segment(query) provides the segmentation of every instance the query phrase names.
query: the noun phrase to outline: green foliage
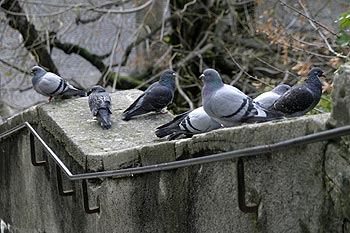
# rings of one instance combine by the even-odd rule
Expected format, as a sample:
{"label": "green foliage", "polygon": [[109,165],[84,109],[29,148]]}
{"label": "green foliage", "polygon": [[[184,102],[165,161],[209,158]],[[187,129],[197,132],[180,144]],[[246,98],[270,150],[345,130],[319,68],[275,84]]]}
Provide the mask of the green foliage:
{"label": "green foliage", "polygon": [[342,13],[341,16],[336,22],[339,22],[340,23],[340,27],[343,29],[349,27],[350,25],[350,12],[346,12],[348,13]]}
{"label": "green foliage", "polygon": [[350,12],[346,12],[348,13],[342,13],[341,16],[336,22],[340,24],[340,28],[342,29],[339,35],[336,40],[339,45],[343,47],[349,45],[350,41],[350,37],[348,33],[347,34],[346,29],[350,27]]}
{"label": "green foliage", "polygon": [[348,34],[345,33],[347,32],[341,31],[343,32],[339,35],[341,36],[338,36],[336,40],[338,44],[342,47],[344,47],[348,45],[350,41],[350,38]]}
{"label": "green foliage", "polygon": [[319,114],[320,112],[324,113],[329,112],[331,112],[332,108],[331,94],[323,94],[320,101],[318,104],[309,114],[313,115],[314,114]]}

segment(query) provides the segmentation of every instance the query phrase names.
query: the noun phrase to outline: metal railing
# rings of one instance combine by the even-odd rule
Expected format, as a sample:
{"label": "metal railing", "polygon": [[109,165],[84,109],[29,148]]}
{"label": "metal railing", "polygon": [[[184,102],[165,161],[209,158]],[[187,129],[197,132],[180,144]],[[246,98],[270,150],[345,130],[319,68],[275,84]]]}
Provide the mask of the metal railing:
{"label": "metal railing", "polygon": [[84,200],[84,208],[87,213],[95,213],[100,211],[98,207],[91,208],[88,206],[87,183],[87,179],[112,177],[116,178],[151,172],[163,171],[191,166],[220,161],[234,159],[238,159],[237,166],[238,195],[239,205],[240,209],[244,212],[257,212],[257,206],[246,206],[245,201],[244,168],[244,166],[242,158],[256,155],[269,153],[289,147],[304,145],[327,140],[344,136],[350,135],[350,126],[345,126],[314,133],[304,136],[294,138],[271,144],[264,145],[246,148],[194,158],[158,164],[115,170],[86,173],[73,174],[56,154],[45,142],[28,122],[24,122],[24,123],[12,129],[0,134],[0,140],[26,127],[30,132],[30,143],[32,164],[35,166],[42,166],[46,164],[46,161],[37,161],[35,155],[35,143],[34,138],[36,138],[56,164],[57,172],[57,178],[58,188],[60,195],[67,196],[71,195],[75,192],[72,190],[63,190],[61,171],[63,171],[67,177],[69,179],[73,181],[82,180],[82,184]]}

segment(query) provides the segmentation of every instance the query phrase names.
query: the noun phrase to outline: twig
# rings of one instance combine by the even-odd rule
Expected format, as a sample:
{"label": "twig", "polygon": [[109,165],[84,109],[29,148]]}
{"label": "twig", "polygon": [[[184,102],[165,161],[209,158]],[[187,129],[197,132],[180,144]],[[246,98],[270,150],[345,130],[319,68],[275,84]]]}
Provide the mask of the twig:
{"label": "twig", "polygon": [[200,54],[202,54],[208,50],[213,48],[215,46],[211,43],[210,43],[206,45],[202,48],[198,50],[194,50],[190,53],[182,60],[181,61],[174,65],[175,70],[176,69],[186,64],[188,61],[197,56]]}
{"label": "twig", "polygon": [[27,71],[18,66],[15,65],[7,62],[0,58],[0,62],[18,71],[27,75],[29,75],[31,74]]}
{"label": "twig", "polygon": [[[117,46],[119,42],[120,37],[122,29],[123,29],[123,23],[124,21],[122,16],[122,19],[120,21],[120,26],[116,36],[115,41],[112,48],[112,53],[110,59],[110,63],[108,69],[109,71],[111,68],[113,63],[113,59]],[[116,88],[116,86],[118,78],[120,71],[120,66],[118,70],[117,69],[117,74],[114,76],[112,92],[115,92]]]}
{"label": "twig", "polygon": [[105,9],[93,8],[91,9],[92,11],[108,13],[121,14],[127,14],[134,13],[138,11],[140,11],[146,8],[153,3],[154,0],[149,0],[149,1],[137,7],[131,9],[123,10],[117,10]]}
{"label": "twig", "polygon": [[285,6],[290,9],[303,16],[314,23],[328,31],[332,34],[336,36],[337,36],[339,35],[324,25],[320,23],[314,19],[310,18],[310,16],[301,12],[295,8],[291,6],[280,0],[278,1],[282,4],[281,5]]}
{"label": "twig", "polygon": [[314,20],[311,20],[311,17],[310,17],[308,12],[306,8],[303,3],[300,0],[298,1],[300,5],[303,9],[305,13],[306,17],[307,15],[308,21],[309,21],[311,26],[316,30],[324,41],[329,51],[335,55],[342,58],[347,58],[347,56],[342,55],[335,51],[334,50],[330,45],[327,39],[324,35],[314,23]]}
{"label": "twig", "polygon": [[[51,13],[43,14],[33,14],[33,16],[38,17],[50,17],[59,15],[69,11],[74,8],[77,7],[81,7],[85,5],[83,4],[78,4],[75,6],[73,5],[66,8],[60,11],[55,12]],[[7,14],[15,16],[28,16],[27,14],[23,12],[11,11],[4,8],[1,9]]]}
{"label": "twig", "polygon": [[252,79],[253,79],[265,84],[266,85],[270,87],[272,87],[272,85],[270,85],[270,84],[255,77],[251,75],[247,72],[244,69],[233,57],[230,51],[225,47],[225,49],[229,55],[231,59],[242,72],[243,70],[244,74],[245,74]]}
{"label": "twig", "polygon": [[[194,105],[190,98],[188,96],[183,90],[180,84],[179,80],[179,76],[177,75],[175,79],[175,81],[176,87],[179,93],[185,100],[189,105],[190,110],[193,110],[194,109]],[[170,65],[171,69],[173,69],[172,62],[174,58],[175,58],[177,54],[175,52],[174,55],[172,57],[169,61],[169,67]]]}
{"label": "twig", "polygon": [[185,4],[182,10],[180,10],[180,13],[184,13],[190,5],[192,5],[196,3],[197,1],[198,0],[194,0]]}
{"label": "twig", "polygon": [[288,71],[284,71],[280,69],[279,68],[272,65],[260,58],[253,54],[252,54],[254,58],[255,58],[261,62],[274,69],[277,71],[281,72],[282,73],[286,73],[290,74],[295,77],[297,77],[296,75],[292,73],[287,70]]}
{"label": "twig", "polygon": [[165,21],[165,17],[167,12],[169,8],[170,0],[167,0],[166,3],[166,4],[163,14],[162,19],[161,30],[160,39],[162,42],[164,34]]}

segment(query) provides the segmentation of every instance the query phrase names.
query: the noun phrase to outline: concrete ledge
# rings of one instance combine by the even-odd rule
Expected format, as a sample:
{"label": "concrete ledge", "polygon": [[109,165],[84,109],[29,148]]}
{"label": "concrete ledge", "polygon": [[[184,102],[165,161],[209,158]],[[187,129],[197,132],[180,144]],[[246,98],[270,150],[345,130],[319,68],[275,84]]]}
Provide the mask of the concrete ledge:
{"label": "concrete ledge", "polygon": [[[65,187],[74,189],[75,193],[72,197],[64,197],[57,195],[55,167],[52,161],[42,169],[30,166],[28,139],[26,135],[20,135],[16,147],[11,147],[8,139],[3,147],[7,151],[5,160],[0,160],[0,166],[9,166],[10,172],[2,171],[1,175],[12,184],[5,194],[0,194],[0,203],[8,203],[4,209],[0,209],[0,217],[15,227],[23,229],[39,229],[36,231],[65,232],[113,232],[116,228],[122,232],[309,232],[319,232],[323,229],[327,229],[322,220],[328,212],[323,211],[328,202],[324,184],[325,170],[324,162],[326,142],[320,142],[305,146],[301,146],[244,159],[245,166],[246,200],[248,204],[259,204],[259,214],[245,214],[238,209],[237,191],[236,160],[230,160],[153,173],[142,174],[117,179],[109,178],[89,180],[89,203],[94,206],[98,195],[101,210],[99,214],[87,215],[83,212],[81,190],[77,182],[72,183],[65,181]],[[330,114],[323,114],[216,130],[205,134],[196,135],[192,138],[173,141],[158,140],[154,133],[156,127],[172,119],[171,115],[150,114],[125,122],[119,118],[122,112],[141,92],[132,90],[111,94],[114,108],[112,117],[113,127],[111,131],[103,131],[92,118],[87,102],[87,98],[81,98],[41,105],[13,118],[0,128],[7,129],[25,121],[34,123],[38,131],[69,168],[75,173],[84,173],[86,164],[89,171],[110,170],[161,163],[272,143],[324,130]],[[23,193],[18,199],[21,206],[7,199],[15,193]],[[327,165],[330,177],[334,175],[334,167]],[[46,155],[37,147],[37,157],[42,158]],[[0,189],[5,189],[7,183],[0,180]],[[32,187],[36,191],[26,192],[27,187]],[[30,212],[23,214],[27,208],[31,208]],[[17,147],[16,156],[11,156]],[[23,215],[25,220],[17,221]],[[40,216],[34,219],[30,216]]]}
{"label": "concrete ledge", "polygon": [[152,113],[138,117],[127,122],[121,120],[121,114],[142,92],[137,90],[121,91],[111,94],[113,109],[111,120],[113,125],[111,130],[102,130],[92,116],[87,104],[87,97],[49,103],[34,107],[14,117],[0,127],[1,130],[8,129],[25,121],[31,122],[38,125],[43,130],[54,138],[82,168],[87,164],[90,171],[112,170],[136,166],[141,166],[172,161],[181,158],[186,158],[222,152],[248,147],[273,143],[323,130],[325,123],[329,118],[329,114],[323,114],[256,124],[249,124],[231,128],[219,129],[208,133],[196,135],[189,139],[182,139],[169,142],[163,139],[159,139],[154,135],[155,128],[169,121],[174,117],[170,114],[158,114]]}

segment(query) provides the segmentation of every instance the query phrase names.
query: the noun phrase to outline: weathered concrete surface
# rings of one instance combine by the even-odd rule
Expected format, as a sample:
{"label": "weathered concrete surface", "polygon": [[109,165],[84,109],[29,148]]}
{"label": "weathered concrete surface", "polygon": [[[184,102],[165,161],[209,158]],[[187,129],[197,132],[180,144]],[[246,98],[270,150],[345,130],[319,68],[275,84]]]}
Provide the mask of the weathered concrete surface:
{"label": "weathered concrete surface", "polygon": [[[331,225],[330,226],[333,232],[350,232],[350,195],[350,155],[349,151],[350,147],[350,136],[346,136],[341,139],[332,141],[328,143],[325,155],[325,173],[326,171],[325,182],[328,196],[330,204],[327,210]],[[332,128],[346,125],[350,125],[350,67],[346,65],[340,68],[334,79],[334,88],[332,93],[333,105],[333,109],[331,115],[331,117],[328,122],[328,127]]]}
{"label": "weathered concrete surface", "polygon": [[[55,139],[63,144],[70,155],[79,163],[84,166],[87,157],[88,169],[93,170],[104,170],[104,162],[109,167],[109,157],[111,156],[120,160],[117,165],[121,165],[132,160],[138,160],[139,156],[138,150],[128,151],[131,148],[146,146],[155,142],[157,138],[154,133],[155,128],[171,120],[172,116],[169,114],[162,114],[152,113],[134,118],[127,122],[121,120],[121,113],[143,92],[137,90],[123,91],[117,92],[111,95],[113,112],[111,116],[112,126],[112,130],[102,130],[96,120],[94,120],[88,106],[87,97],[63,102],[55,102],[52,104],[47,104],[38,109],[38,114],[41,120],[41,124],[44,129],[52,134]],[[125,154],[129,155],[125,162]],[[120,152],[120,156],[115,153]]]}
{"label": "weathered concrete surface", "polygon": [[[290,148],[269,154],[253,156],[245,159],[247,203],[259,203],[258,215],[242,213],[238,208],[237,191],[236,160],[223,161],[167,171],[137,175],[132,177],[96,179],[89,181],[90,204],[95,206],[98,195],[101,209],[100,214],[86,215],[83,209],[80,182],[65,182],[64,186],[68,188],[72,187],[75,193],[72,197],[60,197],[56,189],[56,175],[53,162],[49,160],[49,165],[44,167],[32,167],[29,160],[28,135],[24,131],[12,138],[1,141],[2,153],[0,164],[0,190],[7,190],[0,193],[0,217],[20,232],[248,232],[264,232],[268,233],[293,232],[331,232],[333,223],[339,221],[329,216],[331,203],[329,193],[325,185],[325,153],[327,142],[320,142],[305,146]],[[16,117],[4,125],[0,125],[0,130],[11,127],[22,121],[28,120],[37,124],[37,129],[53,149],[75,174],[84,172],[86,163],[88,171],[117,169],[172,161],[254,146],[272,143],[324,130],[330,115],[324,114],[274,122],[246,125],[240,127],[221,129],[187,139],[168,142],[157,139],[154,134],[155,127],[171,119],[170,115],[150,115],[125,122],[120,121],[120,113],[141,93],[135,90],[113,94],[113,130],[104,131],[93,121],[87,105],[87,99],[83,98],[43,105]],[[37,147],[37,157],[42,158],[46,155]]]}

